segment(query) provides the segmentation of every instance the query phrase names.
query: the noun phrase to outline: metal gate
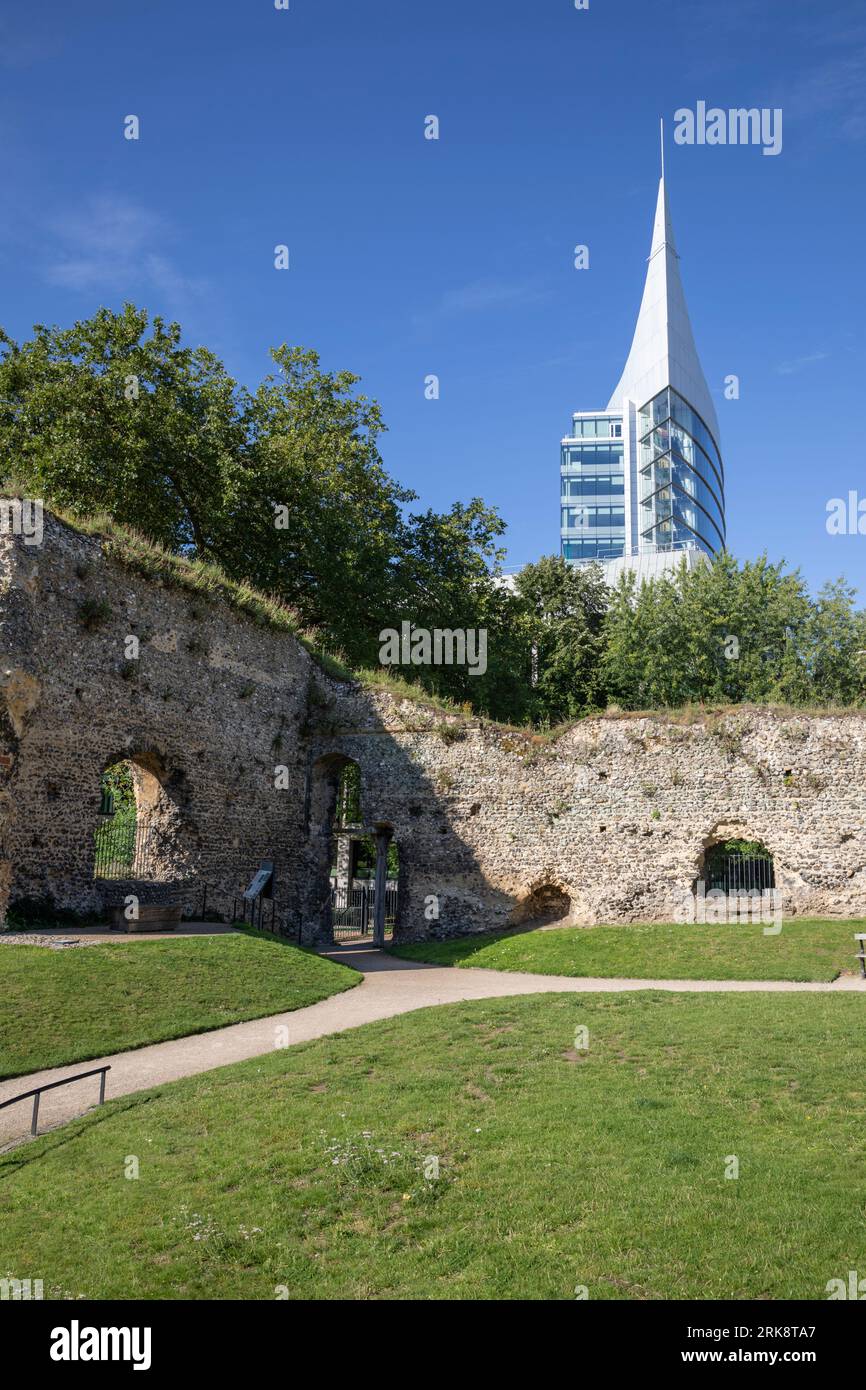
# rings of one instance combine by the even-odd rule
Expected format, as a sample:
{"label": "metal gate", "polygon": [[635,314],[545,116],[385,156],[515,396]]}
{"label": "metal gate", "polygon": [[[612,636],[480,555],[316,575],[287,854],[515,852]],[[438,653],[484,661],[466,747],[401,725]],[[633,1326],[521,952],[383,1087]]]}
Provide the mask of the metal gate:
{"label": "metal gate", "polygon": [[156,826],[148,814],[131,816],[119,815],[100,824],[95,833],[94,879],[149,879],[155,874]]}
{"label": "metal gate", "polygon": [[758,856],[739,853],[710,853],[707,857],[705,873],[707,890],[721,890],[726,893],[768,891],[775,888],[774,864],[770,855]]}
{"label": "metal gate", "polygon": [[[360,883],[356,881],[352,886],[346,884],[338,885],[332,882],[331,893],[331,907],[334,939],[339,940],[372,936],[374,927],[376,890],[374,882]],[[396,920],[397,902],[397,885],[389,882],[385,890],[385,934],[392,934]]]}

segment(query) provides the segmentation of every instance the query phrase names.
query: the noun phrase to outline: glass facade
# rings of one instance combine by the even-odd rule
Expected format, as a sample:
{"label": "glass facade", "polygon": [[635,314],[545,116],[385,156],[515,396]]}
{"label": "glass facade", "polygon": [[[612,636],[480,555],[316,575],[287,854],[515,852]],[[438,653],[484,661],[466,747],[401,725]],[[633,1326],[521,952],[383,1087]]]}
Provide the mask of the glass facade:
{"label": "glass facade", "polygon": [[561,543],[563,557],[570,560],[610,559],[624,554],[625,526],[625,485],[623,461],[622,420],[620,416],[598,415],[574,419],[572,436],[562,444],[561,467]]}
{"label": "glass facade", "polygon": [[560,526],[562,555],[575,563],[593,559],[615,562],[606,569],[610,580],[626,569],[647,577],[678,569],[681,551],[688,569],[725,549],[725,477],[719,446],[715,404],[700,365],[687,311],[662,170],[658,194],[644,290],[629,352],[621,375],[604,409],[574,412],[572,430],[561,446]]}
{"label": "glass facade", "polygon": [[724,548],[725,538],[723,465],[717,446],[705,423],[673,388],[667,387],[639,409],[638,416],[638,517],[639,545],[641,549],[664,549],[694,544],[711,556]]}
{"label": "glass facade", "polygon": [[622,427],[622,421],[608,416],[603,417],[575,418],[573,424],[573,437],[579,439],[585,439],[621,437]]}

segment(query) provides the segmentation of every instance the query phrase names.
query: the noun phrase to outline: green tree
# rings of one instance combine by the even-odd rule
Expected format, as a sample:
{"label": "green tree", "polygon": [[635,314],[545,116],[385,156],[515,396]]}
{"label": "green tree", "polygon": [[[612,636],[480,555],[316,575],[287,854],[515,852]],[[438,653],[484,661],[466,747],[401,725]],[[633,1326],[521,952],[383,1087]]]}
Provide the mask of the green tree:
{"label": "green tree", "polygon": [[854,609],[855,591],[843,579],[824,584],[811,610],[806,630],[810,683],[818,698],[829,703],[861,705],[866,701],[866,613]]}
{"label": "green tree", "polygon": [[136,800],[132,764],[125,760],[106,767],[101,779],[101,789],[109,794],[112,800],[114,815],[134,820],[136,812]]}
{"label": "green tree", "polygon": [[613,591],[607,616],[601,674],[609,699],[625,708],[648,708],[654,705],[676,705],[687,699],[687,666],[682,660],[684,633],[675,585],[666,578],[648,582],[638,587],[634,574],[626,572]]}
{"label": "green tree", "polygon": [[601,679],[604,619],[610,597],[600,566],[574,567],[560,557],[548,556],[523,568],[516,580],[521,609],[523,639],[530,649],[531,697],[532,713],[536,721],[554,724],[583,715],[605,703]]}
{"label": "green tree", "polygon": [[496,513],[477,499],[445,513],[406,514],[416,495],[389,477],[378,450],[384,427],[378,404],[355,391],[359,378],[349,372],[326,373],[315,352],[285,345],[271,351],[276,369],[252,394],[235,383],[213,352],[181,345],[181,329],[127,303],[119,314],[105,308],[69,329],[35,327],[33,339],[19,346],[0,330],[0,446],[5,476],[64,508],[86,515],[104,511],[176,551],[216,562],[232,577],[275,593],[298,612],[302,625],[317,629],[322,643],[357,667],[377,664],[380,630],[408,618],[419,626],[492,626],[499,632],[493,669],[484,678],[468,679],[465,669],[414,668],[404,674],[434,689],[492,710],[521,692],[506,643],[508,598],[495,585],[496,539],[505,528]]}
{"label": "green tree", "polygon": [[613,594],[606,625],[602,673],[611,699],[629,709],[675,706],[694,700],[734,703],[862,701],[864,664],[857,651],[866,650],[864,615],[853,610],[854,591],[842,583],[825,587],[817,600],[811,600],[801,574],[762,558],[741,564],[726,553],[691,571],[684,564],[674,573],[637,586],[633,576],[625,576]]}
{"label": "green tree", "polygon": [[207,557],[213,550],[213,524],[222,507],[228,466],[245,449],[244,395],[209,349],[182,347],[180,328],[155,317],[148,332],[148,314],[128,303],[119,314],[106,309],[66,330],[35,325],[33,340],[18,346],[0,329],[0,448],[5,473],[56,504],[85,514],[105,511],[174,550],[190,550]]}
{"label": "green tree", "polygon": [[429,631],[439,628],[470,630],[483,635],[486,649],[486,671],[471,675],[469,666],[445,665],[406,669],[405,676],[418,679],[429,690],[458,702],[468,702],[478,711],[513,720],[524,718],[528,703],[529,650],[520,627],[520,606],[511,590],[500,582],[503,553],[497,543],[506,528],[499,514],[476,497],[467,504],[455,503],[447,513],[427,512],[409,515],[393,573],[392,602],[385,627],[399,629],[403,620]]}
{"label": "green tree", "polygon": [[232,462],[222,509],[215,526],[214,552],[222,567],[235,578],[245,579],[279,595],[297,610],[304,624],[319,629],[325,643],[342,651],[352,664],[371,664],[381,620],[391,605],[392,575],[402,548],[405,531],[404,506],[416,496],[393,481],[385,471],[377,445],[384,428],[378,404],[353,392],[359,378],[348,372],[324,373],[315,352],[284,345],[271,353],[278,368],[249,399],[246,415],[247,445]]}

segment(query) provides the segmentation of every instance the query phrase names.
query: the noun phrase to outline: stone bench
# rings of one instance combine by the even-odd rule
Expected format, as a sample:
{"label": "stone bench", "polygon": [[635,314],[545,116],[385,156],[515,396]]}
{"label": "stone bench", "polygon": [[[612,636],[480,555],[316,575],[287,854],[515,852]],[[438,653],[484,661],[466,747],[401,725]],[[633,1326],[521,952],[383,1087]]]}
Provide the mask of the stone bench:
{"label": "stone bench", "polygon": [[855,939],[859,944],[860,948],[856,956],[860,962],[860,967],[861,975],[866,979],[866,933],[855,934]]}

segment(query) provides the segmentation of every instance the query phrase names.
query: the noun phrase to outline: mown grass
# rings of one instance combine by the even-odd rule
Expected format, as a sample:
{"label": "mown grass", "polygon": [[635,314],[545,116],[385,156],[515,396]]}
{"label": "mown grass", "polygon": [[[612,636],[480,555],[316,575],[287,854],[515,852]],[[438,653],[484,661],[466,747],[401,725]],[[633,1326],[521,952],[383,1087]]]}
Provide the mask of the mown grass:
{"label": "mown grass", "polygon": [[439,942],[426,942],[393,947],[393,953],[402,957],[448,965],[581,977],[665,979],[832,981],[842,972],[857,972],[855,932],[866,930],[866,921],[811,920],[786,920],[779,935],[764,935],[764,926],[748,923],[722,925],[660,924],[618,925],[487,934]]}
{"label": "mown grass", "polygon": [[224,1026],[231,1023],[300,1008],[359,983],[358,973],[275,938],[265,939],[245,934],[217,935],[57,949],[23,945],[0,945],[0,1078],[13,1076]]}
{"label": "mown grass", "polygon": [[[647,992],[601,996],[561,995],[476,1002],[418,1011],[121,1100],[0,1158],[4,1272],[45,1280],[45,1298],[273,1299],[283,1292],[300,1299],[571,1299],[582,1285],[593,1299],[824,1299],[827,1281],[866,1266],[866,1222],[862,1182],[866,1129],[866,1086],[860,1049],[863,1001],[852,995],[675,995]],[[588,1048],[575,1050],[576,1028],[588,1029]]]}

